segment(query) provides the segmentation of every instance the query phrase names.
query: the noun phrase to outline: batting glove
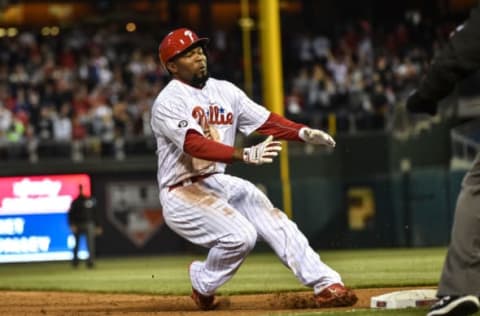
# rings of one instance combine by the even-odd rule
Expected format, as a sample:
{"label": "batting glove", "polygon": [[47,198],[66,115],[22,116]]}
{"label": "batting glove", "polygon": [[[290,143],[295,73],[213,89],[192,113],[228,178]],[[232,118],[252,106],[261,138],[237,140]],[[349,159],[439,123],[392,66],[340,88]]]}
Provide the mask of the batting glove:
{"label": "batting glove", "polygon": [[334,148],[336,144],[332,137],[328,134],[320,130],[316,129],[312,129],[307,127],[304,127],[300,129],[299,133],[299,137],[307,143],[312,144],[319,145],[323,145]]}
{"label": "batting glove", "polygon": [[278,156],[278,153],[282,150],[281,142],[277,141],[273,141],[273,136],[269,136],[266,140],[258,144],[251,147],[245,148],[243,150],[243,159],[246,163],[250,164],[259,165],[266,163],[272,163],[274,157]]}

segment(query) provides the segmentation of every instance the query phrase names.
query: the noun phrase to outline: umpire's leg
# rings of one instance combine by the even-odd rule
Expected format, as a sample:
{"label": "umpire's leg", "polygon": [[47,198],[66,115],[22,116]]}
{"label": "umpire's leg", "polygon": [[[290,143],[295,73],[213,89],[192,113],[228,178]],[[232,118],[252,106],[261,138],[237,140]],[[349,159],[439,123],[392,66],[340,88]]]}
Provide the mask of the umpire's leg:
{"label": "umpire's leg", "polygon": [[95,258],[96,254],[95,239],[95,223],[89,221],[86,225],[85,229],[87,242],[87,245],[89,253],[89,257],[87,261],[87,266],[90,268],[94,266]]}
{"label": "umpire's leg", "polygon": [[76,265],[77,267],[79,262],[78,255],[79,246],[80,238],[80,231],[79,233],[78,228],[77,226],[77,230],[74,234],[75,244],[72,250],[73,256],[72,261],[72,265],[76,267]]}
{"label": "umpire's leg", "polygon": [[480,296],[480,155],[478,155],[473,167],[464,178],[461,191],[458,198],[455,213],[450,244],[444,265],[438,291],[438,296],[459,296],[469,294]]}

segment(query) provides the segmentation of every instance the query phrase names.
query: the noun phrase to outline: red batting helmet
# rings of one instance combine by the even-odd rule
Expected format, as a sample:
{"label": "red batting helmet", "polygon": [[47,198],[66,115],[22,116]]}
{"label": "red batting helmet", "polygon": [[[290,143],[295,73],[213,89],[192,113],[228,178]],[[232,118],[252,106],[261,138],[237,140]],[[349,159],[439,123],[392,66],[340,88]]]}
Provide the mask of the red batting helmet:
{"label": "red batting helmet", "polygon": [[165,36],[160,44],[159,49],[159,56],[161,61],[165,66],[167,62],[193,45],[199,43],[204,46],[210,40],[207,38],[199,38],[196,33],[186,28],[181,28],[170,32]]}

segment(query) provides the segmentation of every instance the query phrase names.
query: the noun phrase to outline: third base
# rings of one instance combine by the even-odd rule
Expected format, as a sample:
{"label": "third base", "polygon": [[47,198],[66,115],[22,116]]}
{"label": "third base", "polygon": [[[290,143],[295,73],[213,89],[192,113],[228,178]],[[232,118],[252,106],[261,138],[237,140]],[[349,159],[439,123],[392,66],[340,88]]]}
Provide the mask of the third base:
{"label": "third base", "polygon": [[398,291],[384,294],[379,296],[375,296],[371,298],[371,308],[378,308],[395,309],[413,307],[426,307],[431,305],[438,300],[436,297],[436,290],[432,289],[418,289],[412,290]]}

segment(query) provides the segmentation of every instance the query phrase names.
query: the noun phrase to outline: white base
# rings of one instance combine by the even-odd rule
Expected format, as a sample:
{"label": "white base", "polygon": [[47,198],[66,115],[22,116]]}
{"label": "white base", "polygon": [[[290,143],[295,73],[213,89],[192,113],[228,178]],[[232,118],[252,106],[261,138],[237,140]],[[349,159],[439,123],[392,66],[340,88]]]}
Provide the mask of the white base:
{"label": "white base", "polygon": [[436,290],[432,289],[420,289],[416,290],[409,290],[392,292],[377,296],[371,298],[371,303],[370,307],[375,308],[396,309],[412,307],[427,307],[431,305],[438,300],[436,297]]}

